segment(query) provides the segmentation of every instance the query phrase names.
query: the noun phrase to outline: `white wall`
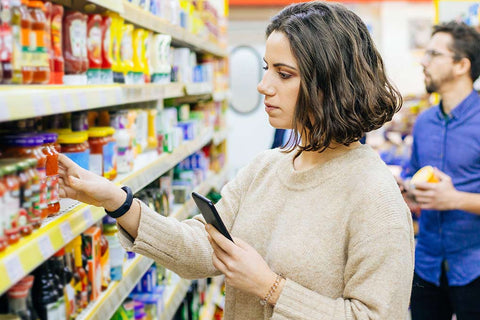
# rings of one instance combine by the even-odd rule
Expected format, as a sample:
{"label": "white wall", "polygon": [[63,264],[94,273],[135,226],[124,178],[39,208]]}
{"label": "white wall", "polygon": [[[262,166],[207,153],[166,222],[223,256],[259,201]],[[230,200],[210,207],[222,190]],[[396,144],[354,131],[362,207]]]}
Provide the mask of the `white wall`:
{"label": "white wall", "polygon": [[[424,89],[422,69],[419,64],[421,51],[410,49],[410,43],[409,24],[414,20],[430,20],[433,24],[434,10],[433,4],[429,3],[397,2],[386,2],[361,5],[349,5],[369,26],[378,49],[383,57],[388,75],[404,95],[423,93]],[[257,154],[270,147],[273,139],[274,129],[269,125],[262,101],[261,106],[253,113],[246,115],[240,115],[230,110],[226,113],[230,130],[228,138],[228,147],[229,165],[235,171],[249,162]],[[235,46],[247,44],[256,48],[262,58],[264,55],[264,32],[271,16],[278,12],[280,8],[256,8],[251,10],[231,8],[229,24],[229,46],[231,50]]]}

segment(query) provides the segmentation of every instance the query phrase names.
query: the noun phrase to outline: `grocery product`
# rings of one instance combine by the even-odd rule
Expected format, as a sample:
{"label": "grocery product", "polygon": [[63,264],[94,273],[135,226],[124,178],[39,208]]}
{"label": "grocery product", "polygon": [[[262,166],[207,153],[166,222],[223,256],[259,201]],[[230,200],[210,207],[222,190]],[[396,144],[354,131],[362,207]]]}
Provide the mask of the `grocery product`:
{"label": "grocery product", "polygon": [[88,136],[87,132],[81,131],[79,132],[61,133],[58,137],[58,142],[61,146],[61,153],[68,157],[73,161],[83,168],[89,170],[89,161],[90,151],[88,143]]}
{"label": "grocery product", "polygon": [[82,74],[86,72],[88,67],[87,48],[87,16],[79,12],[69,12],[65,14],[63,22],[63,44],[64,54],[65,74]]}
{"label": "grocery product", "polygon": [[52,53],[53,67],[51,71],[51,84],[63,84],[64,66],[63,49],[62,36],[63,28],[62,23],[64,11],[63,6],[55,4],[52,6],[51,21],[50,20],[51,28],[51,43]]}
{"label": "grocery product", "polygon": [[435,172],[433,167],[431,166],[424,166],[415,173],[410,182],[410,183],[414,185],[418,183],[428,182],[429,183],[435,183],[439,182],[439,178],[435,176]]}
{"label": "grocery product", "polygon": [[87,45],[88,65],[88,69],[87,73],[88,83],[93,84],[97,84],[101,83],[101,76],[100,69],[102,66],[102,26],[103,20],[100,14],[93,14],[88,16],[87,31]]}
{"label": "grocery product", "polygon": [[32,58],[33,74],[32,84],[47,84],[50,80],[50,70],[48,49],[46,41],[47,39],[47,20],[45,14],[45,8],[43,2],[36,0],[28,1],[28,6],[31,17],[31,29],[34,35],[30,41],[30,53]]}

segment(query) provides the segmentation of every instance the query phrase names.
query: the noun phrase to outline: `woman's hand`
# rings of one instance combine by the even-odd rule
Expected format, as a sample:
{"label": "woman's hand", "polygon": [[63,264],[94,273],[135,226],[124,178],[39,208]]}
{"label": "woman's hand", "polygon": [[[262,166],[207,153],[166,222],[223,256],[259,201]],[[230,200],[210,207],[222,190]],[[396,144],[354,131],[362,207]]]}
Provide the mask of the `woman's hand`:
{"label": "woman's hand", "polygon": [[[269,267],[265,261],[256,250],[244,241],[233,236],[234,243],[223,236],[216,228],[211,225],[207,224],[205,228],[208,234],[208,238],[214,251],[213,256],[213,265],[221,272],[225,275],[225,280],[228,285],[240,290],[258,296],[261,300],[268,293],[277,276]],[[278,294],[281,288],[277,288]]]}
{"label": "woman's hand", "polygon": [[64,155],[59,154],[59,193],[60,197],[74,199],[89,204],[102,207],[109,211],[113,211],[119,208],[126,199],[126,193],[120,188],[103,177],[84,169],[79,166],[70,159]]}

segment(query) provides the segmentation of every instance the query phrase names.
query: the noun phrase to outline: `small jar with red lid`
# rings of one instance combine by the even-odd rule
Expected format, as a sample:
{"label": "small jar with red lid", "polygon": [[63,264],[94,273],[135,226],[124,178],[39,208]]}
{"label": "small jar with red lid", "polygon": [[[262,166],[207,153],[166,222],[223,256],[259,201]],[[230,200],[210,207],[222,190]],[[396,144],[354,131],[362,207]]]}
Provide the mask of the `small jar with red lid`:
{"label": "small jar with red lid", "polygon": [[60,211],[59,194],[59,182],[58,169],[59,171],[58,162],[58,152],[56,151],[55,144],[57,142],[58,134],[54,133],[42,133],[44,140],[44,144],[42,148],[43,153],[47,156],[46,168],[47,192],[47,200],[48,216],[52,216],[56,214]]}
{"label": "small jar with red lid", "polygon": [[16,243],[20,238],[20,231],[17,220],[20,212],[20,182],[16,172],[16,168],[14,164],[3,164],[2,166],[4,175],[3,178],[3,183],[6,187],[6,191],[4,195],[4,206],[5,208],[2,213],[4,224],[4,234],[6,237],[9,245]]}
{"label": "small jar with red lid", "polygon": [[[6,223],[6,215],[4,212],[0,212],[0,252],[4,250],[5,250],[8,245],[7,239],[5,236],[4,230]],[[2,167],[0,165],[0,203],[2,203],[2,207],[5,203],[5,195],[7,191],[7,188],[3,181],[4,175],[4,171]]]}
{"label": "small jar with red lid", "polygon": [[2,137],[1,143],[6,146],[2,155],[2,157],[24,157],[37,159],[37,171],[40,178],[40,184],[39,201],[33,203],[35,214],[43,218],[42,219],[48,216],[47,200],[46,165],[47,158],[42,151],[42,146],[44,142],[44,138],[40,135],[23,134],[21,135],[9,135]]}

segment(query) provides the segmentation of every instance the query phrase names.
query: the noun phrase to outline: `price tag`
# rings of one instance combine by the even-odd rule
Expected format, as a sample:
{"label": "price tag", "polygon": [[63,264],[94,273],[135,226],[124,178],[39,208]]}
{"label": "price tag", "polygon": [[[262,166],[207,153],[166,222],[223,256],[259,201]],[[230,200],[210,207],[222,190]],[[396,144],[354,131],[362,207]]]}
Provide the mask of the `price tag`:
{"label": "price tag", "polygon": [[23,267],[18,256],[14,255],[5,259],[5,264],[8,275],[12,284],[15,283],[21,279],[25,274]]}
{"label": "price tag", "polygon": [[54,254],[54,249],[51,242],[49,237],[46,235],[44,236],[43,236],[39,239],[38,244],[41,252],[44,259],[48,259],[50,257]]}
{"label": "price tag", "polygon": [[65,244],[69,243],[73,238],[73,233],[71,229],[70,223],[67,221],[60,225],[61,233]]}
{"label": "price tag", "polygon": [[87,227],[92,225],[94,222],[93,216],[91,211],[90,209],[86,209],[83,213],[84,218]]}
{"label": "price tag", "polygon": [[87,97],[85,93],[79,93],[78,95],[81,109],[82,108],[87,108],[88,106]]}
{"label": "price tag", "polygon": [[63,108],[61,96],[56,94],[51,93],[49,97],[50,99],[50,105],[53,113],[61,113],[63,112]]}
{"label": "price tag", "polygon": [[8,120],[10,117],[9,113],[8,106],[4,98],[2,97],[0,97],[0,120]]}
{"label": "price tag", "polygon": [[34,115],[37,116],[45,115],[47,110],[46,111],[46,106],[44,101],[40,95],[33,99]]}

